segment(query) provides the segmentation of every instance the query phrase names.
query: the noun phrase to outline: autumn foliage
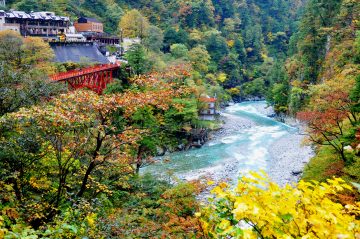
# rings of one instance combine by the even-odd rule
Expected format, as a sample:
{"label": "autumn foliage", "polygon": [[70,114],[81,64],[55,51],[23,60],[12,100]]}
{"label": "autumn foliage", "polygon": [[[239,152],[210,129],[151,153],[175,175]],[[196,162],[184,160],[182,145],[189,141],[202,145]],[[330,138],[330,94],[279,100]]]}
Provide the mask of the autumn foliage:
{"label": "autumn foliage", "polygon": [[316,87],[318,88],[313,95],[311,102],[307,110],[298,113],[297,118],[306,123],[309,130],[309,135],[312,141],[318,144],[331,146],[341,157],[346,162],[346,158],[344,148],[346,146],[347,142],[343,140],[347,122],[354,126],[357,124],[358,117],[358,113],[354,111],[352,106],[357,103],[352,101],[349,96],[349,90],[341,89],[341,85],[334,85],[338,88],[327,88],[330,86],[334,86],[332,82],[328,82],[329,86],[325,85]]}
{"label": "autumn foliage", "polygon": [[[133,125],[133,115],[140,110],[151,108],[161,117],[161,113],[172,107],[181,110],[182,105],[177,102],[172,103],[175,98],[186,97],[192,91],[186,88],[183,81],[189,75],[185,66],[173,67],[169,72],[150,73],[146,76],[140,76],[130,80],[132,87],[122,93],[99,95],[91,91],[75,91],[60,95],[41,105],[36,105],[29,108],[23,108],[16,112],[7,115],[1,119],[2,133],[1,138],[3,151],[7,152],[2,161],[2,166],[5,170],[2,176],[9,185],[9,190],[15,194],[14,202],[23,203],[23,211],[27,222],[36,227],[52,219],[57,213],[58,207],[70,199],[94,197],[101,194],[111,195],[113,187],[126,187],[127,178],[135,174],[141,165],[141,158],[136,154],[143,138],[152,133],[150,129]],[[23,151],[22,156],[15,161],[13,151]],[[28,145],[17,143],[28,139]],[[37,198],[36,194],[41,192],[43,198]]]}
{"label": "autumn foliage", "polygon": [[281,187],[274,183],[268,181],[267,177],[262,174],[252,173],[250,177],[244,177],[239,180],[238,184],[234,190],[230,189],[228,185],[221,184],[213,189],[213,192],[216,196],[214,202],[203,210],[199,215],[207,238],[295,238],[358,238],[360,234],[360,222],[358,218],[360,211],[360,203],[345,205],[341,205],[338,201],[337,194],[348,190],[352,190],[352,187],[346,184],[342,179],[336,178],[330,179],[326,182],[320,183],[315,181],[309,182],[300,181],[295,187],[289,185]]}

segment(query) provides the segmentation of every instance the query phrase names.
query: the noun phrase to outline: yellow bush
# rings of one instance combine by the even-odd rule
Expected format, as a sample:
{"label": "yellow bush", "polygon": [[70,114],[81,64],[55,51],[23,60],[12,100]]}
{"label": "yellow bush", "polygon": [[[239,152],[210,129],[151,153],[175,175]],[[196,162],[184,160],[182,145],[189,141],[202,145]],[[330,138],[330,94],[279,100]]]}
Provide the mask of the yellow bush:
{"label": "yellow bush", "polygon": [[342,205],[336,201],[336,195],[346,190],[353,189],[340,178],[329,179],[326,183],[322,183],[315,181],[309,182],[301,181],[294,187],[290,185],[283,187],[271,182],[262,174],[252,173],[250,177],[245,177],[240,179],[236,189],[230,190],[228,186],[223,184],[216,187],[212,191],[216,196],[215,200],[207,207],[202,211],[200,217],[205,234],[209,238],[279,238],[300,238],[304,239],[309,238],[322,238],[327,239],[334,238],[360,238],[360,223],[357,219],[360,213],[360,203],[358,202],[354,205]]}

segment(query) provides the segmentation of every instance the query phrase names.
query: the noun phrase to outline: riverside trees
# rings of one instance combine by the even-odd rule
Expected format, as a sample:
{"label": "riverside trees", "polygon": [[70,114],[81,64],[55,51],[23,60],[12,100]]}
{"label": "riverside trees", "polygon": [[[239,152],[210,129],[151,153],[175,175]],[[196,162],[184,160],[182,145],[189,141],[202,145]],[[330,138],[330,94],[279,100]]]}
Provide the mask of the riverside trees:
{"label": "riverside trees", "polygon": [[[0,176],[1,185],[6,185],[6,190],[0,198],[1,207],[6,209],[5,214],[1,214],[1,220],[6,220],[8,225],[12,221],[20,219],[36,228],[52,221],[59,212],[60,207],[66,207],[68,200],[91,200],[96,198],[100,195],[106,195],[110,196],[115,188],[127,188],[129,178],[133,177],[148,158],[154,154],[154,147],[158,145],[159,141],[150,139],[158,137],[162,140],[173,131],[177,134],[181,133],[183,127],[197,117],[197,109],[184,114],[179,113],[186,109],[186,105],[181,101],[191,97],[191,91],[183,82],[189,75],[186,65],[172,68],[167,72],[150,74],[146,76],[138,76],[130,81],[131,87],[124,92],[100,96],[90,91],[78,91],[61,95],[48,102],[28,108],[23,108],[16,112],[5,115],[1,119],[0,152],[0,165],[2,169]],[[8,215],[6,212],[11,209],[18,216]],[[170,121],[172,117],[177,117],[176,121]],[[170,128],[174,122],[177,128]]]}
{"label": "riverside trees", "polygon": [[61,90],[61,86],[51,84],[47,78],[47,74],[53,73],[55,68],[49,62],[54,56],[54,55],[49,45],[39,38],[29,37],[25,39],[20,36],[17,32],[11,31],[1,31],[0,36],[0,116],[10,112],[17,111],[19,108],[28,106],[40,102],[41,100],[50,98],[55,95]]}

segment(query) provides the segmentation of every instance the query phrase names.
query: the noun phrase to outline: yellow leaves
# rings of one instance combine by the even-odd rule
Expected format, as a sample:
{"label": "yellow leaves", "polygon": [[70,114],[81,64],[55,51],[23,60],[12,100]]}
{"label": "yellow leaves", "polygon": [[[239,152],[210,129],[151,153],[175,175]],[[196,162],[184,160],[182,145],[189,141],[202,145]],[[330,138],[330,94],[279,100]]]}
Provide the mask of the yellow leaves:
{"label": "yellow leaves", "polygon": [[226,184],[228,183],[222,182],[220,184],[219,182],[219,187],[222,189],[224,189],[228,187],[230,185]]}
{"label": "yellow leaves", "polygon": [[216,187],[213,189],[212,189],[211,193],[216,194],[218,198],[225,197],[226,195],[226,193],[218,186]]}
{"label": "yellow leaves", "polygon": [[231,48],[234,46],[234,40],[228,40],[227,43],[228,47]]}
{"label": "yellow leaves", "polygon": [[190,132],[192,129],[193,128],[189,125],[184,125],[183,128],[186,132]]}
{"label": "yellow leaves", "polygon": [[209,181],[208,180],[207,185],[211,186],[212,185],[216,183],[213,181]]}
{"label": "yellow leaves", "polygon": [[221,74],[220,72],[217,76],[217,80],[222,83],[223,83],[227,80],[227,76],[226,73],[221,72]]}
{"label": "yellow leaves", "polygon": [[141,15],[141,14],[138,10],[134,9],[129,11],[122,17],[120,22],[119,23],[119,27],[122,31],[123,36],[133,38],[138,37],[143,38],[145,35],[150,24],[147,18]]}
{"label": "yellow leaves", "polygon": [[224,230],[228,229],[231,225],[230,221],[225,219],[221,221],[218,227],[223,230]]}
{"label": "yellow leaves", "polygon": [[46,189],[45,190],[49,188],[51,184],[51,181],[48,180],[48,178],[42,178],[38,179],[34,177],[31,177],[29,181],[29,184],[35,189],[42,190]]}
{"label": "yellow leaves", "polygon": [[[249,208],[246,203],[241,202],[243,201],[237,200],[239,201],[236,201],[234,205],[235,209],[232,212],[237,220],[241,220],[239,219],[243,218],[245,212],[247,212]],[[259,212],[257,211],[256,211],[257,213]]]}
{"label": "yellow leaves", "polygon": [[4,219],[1,215],[0,218],[0,238],[4,238],[6,233],[7,233],[7,229],[5,228]]}
{"label": "yellow leaves", "polygon": [[[258,238],[260,233],[263,238],[312,238],[316,237],[321,238],[354,238],[355,234],[360,232],[360,222],[354,217],[360,213],[360,203],[344,206],[336,202],[336,194],[345,190],[351,189],[350,185],[345,184],[344,180],[336,178],[328,180],[326,183],[300,181],[295,187],[287,186],[281,187],[271,182],[261,173],[252,173],[250,178],[242,178],[239,182],[234,192],[226,187],[216,186],[212,192],[216,194],[217,200],[202,212],[201,221],[207,223],[207,227],[210,231],[209,234],[214,234],[213,238],[219,238],[215,235],[223,235],[225,228],[233,227],[232,230],[227,231],[227,235],[236,238]],[[235,227],[242,224],[241,229],[234,234]],[[236,221],[232,222],[229,218],[234,217]],[[215,228],[223,229],[217,232]],[[242,225],[245,220],[247,226]],[[250,224],[252,229],[247,228]]]}
{"label": "yellow leaves", "polygon": [[87,215],[85,219],[88,224],[90,227],[94,227],[95,225],[96,220],[97,216],[95,213],[89,213],[91,214]]}
{"label": "yellow leaves", "polygon": [[235,87],[236,88],[231,88],[226,90],[230,95],[235,96],[240,95],[241,92],[239,88]]}

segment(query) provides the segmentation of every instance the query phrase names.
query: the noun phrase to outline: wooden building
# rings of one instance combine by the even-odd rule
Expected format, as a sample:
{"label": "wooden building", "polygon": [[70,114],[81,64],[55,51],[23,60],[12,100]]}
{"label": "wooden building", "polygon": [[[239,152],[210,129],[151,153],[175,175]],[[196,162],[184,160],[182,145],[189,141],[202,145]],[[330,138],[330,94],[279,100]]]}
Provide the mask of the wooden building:
{"label": "wooden building", "polygon": [[0,10],[0,30],[13,30],[18,32],[24,36],[30,36],[49,37],[56,36],[60,34],[64,34],[68,31],[70,23],[70,18],[62,16],[57,16],[52,12],[34,12],[28,13],[21,11],[15,11],[11,10],[7,12]]}
{"label": "wooden building", "polygon": [[94,18],[82,17],[80,17],[74,24],[74,26],[77,32],[81,32],[79,33],[86,32],[103,33],[103,23],[102,23],[98,20]]}

